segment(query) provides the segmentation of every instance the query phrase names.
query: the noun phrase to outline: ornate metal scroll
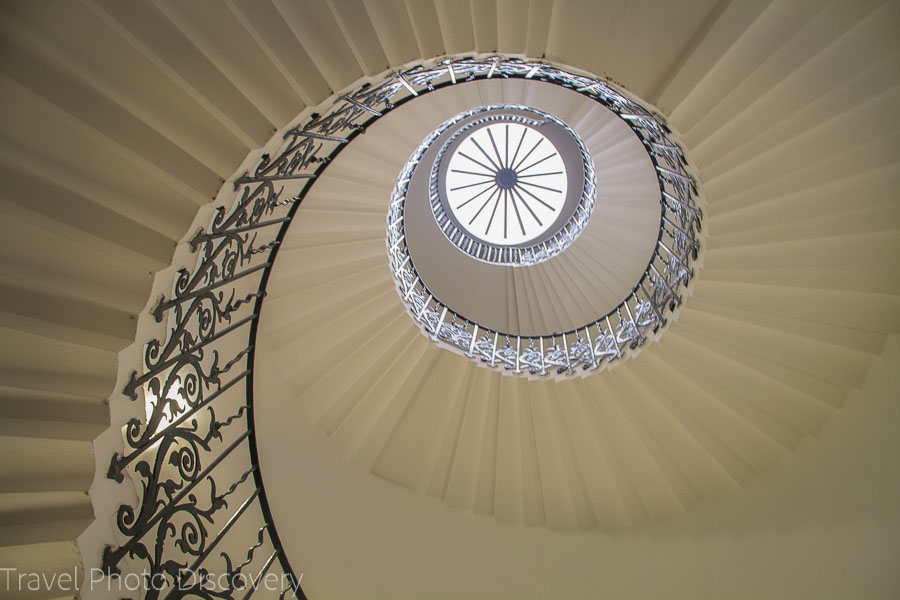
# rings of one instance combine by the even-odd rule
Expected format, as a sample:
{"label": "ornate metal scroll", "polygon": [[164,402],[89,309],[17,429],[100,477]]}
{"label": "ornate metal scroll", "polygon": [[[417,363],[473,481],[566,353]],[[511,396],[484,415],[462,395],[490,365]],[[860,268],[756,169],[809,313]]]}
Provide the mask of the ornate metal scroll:
{"label": "ornate metal scroll", "polygon": [[122,543],[105,548],[101,563],[111,578],[138,574],[142,581],[139,591],[146,599],[194,597],[212,599],[248,598],[274,575],[281,588],[279,596],[306,597],[283,551],[268,508],[256,457],[252,413],[253,341],[269,270],[286,226],[316,173],[371,120],[393,107],[391,100],[403,86],[392,74],[379,86],[366,85],[337,99],[327,114],[311,114],[307,123],[287,131],[278,156],[262,155],[255,169],[236,178],[233,204],[219,207],[208,225],[186,240],[197,258],[193,268],[178,270],[171,294],[160,298],[150,313],[157,322],[166,322],[166,336],[146,341],[141,366],[133,371],[122,392],[133,400],[143,399],[147,417],[129,421],[124,428],[124,452],[112,456],[107,476],[121,483],[127,478],[136,486],[138,504],[120,506],[115,519]]}
{"label": "ornate metal scroll", "polygon": [[403,235],[402,200],[415,160],[406,165],[388,212],[388,244],[391,263],[401,295],[423,327],[438,340],[498,368],[534,374],[592,369],[614,360],[643,343],[681,301],[681,291],[692,275],[691,260],[696,257],[701,213],[694,203],[696,190],[678,146],[670,141],[662,120],[599,81],[541,64],[497,57],[444,60],[389,74],[335,99],[329,111],[310,115],[305,123],[287,131],[277,155],[263,155],[254,169],[235,179],[232,204],[218,208],[208,225],[186,240],[197,259],[194,266],[178,271],[170,294],[159,299],[150,314],[166,328],[163,337],[146,340],[141,364],[133,371],[123,390],[126,396],[147,406],[145,419],[133,419],[123,428],[124,451],[111,458],[107,477],[118,482],[131,481],[137,493],[136,505],[121,505],[115,519],[121,542],[105,549],[101,562],[110,577],[140,574],[143,598],[247,599],[272,574],[285,583],[279,597],[306,598],[284,553],[267,504],[255,448],[252,385],[256,326],[270,270],[287,227],[313,181],[343,147],[383,114],[427,91],[479,78],[506,77],[535,78],[573,88],[612,108],[635,129],[654,161],[659,175],[664,210],[657,252],[634,291],[613,313],[578,330],[540,338],[519,338],[482,328],[443,305],[422,285],[408,256]]}
{"label": "ornate metal scroll", "polygon": [[[252,373],[250,335],[264,292],[259,283],[277,245],[276,236],[296,198],[288,197],[270,179],[243,183],[232,206],[218,208],[208,226],[187,241],[197,257],[194,267],[177,272],[171,296],[162,296],[150,313],[157,321],[166,323],[166,336],[146,342],[141,369],[133,371],[123,391],[134,400],[144,399],[147,418],[129,420],[124,429],[125,451],[112,457],[107,476],[121,483],[127,475],[138,491],[137,506],[122,505],[116,514],[116,525],[124,540],[119,546],[105,548],[102,565],[110,576],[139,574],[143,582],[139,589],[144,598],[244,598],[258,589],[264,577],[273,575],[285,584],[285,591],[303,598],[299,583],[283,554],[264,500],[252,449],[252,427],[248,380]],[[251,523],[256,537],[245,540],[233,532],[237,523]]]}

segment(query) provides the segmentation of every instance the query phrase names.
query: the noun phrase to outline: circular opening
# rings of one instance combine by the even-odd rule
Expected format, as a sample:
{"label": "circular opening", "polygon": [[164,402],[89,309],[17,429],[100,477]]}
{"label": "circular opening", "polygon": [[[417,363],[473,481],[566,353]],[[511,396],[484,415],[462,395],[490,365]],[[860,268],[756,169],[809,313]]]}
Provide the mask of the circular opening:
{"label": "circular opening", "polygon": [[547,232],[557,220],[565,204],[568,186],[566,165],[558,148],[536,128],[518,122],[493,123],[470,131],[461,139],[449,160],[444,182],[446,198],[452,214],[467,234],[490,244],[508,246],[530,242]]}
{"label": "circular opening", "polygon": [[436,137],[445,140],[431,167],[429,196],[433,216],[444,235],[462,252],[482,262],[513,266],[526,266],[543,262],[565,250],[578,236],[587,224],[594,206],[595,184],[593,163],[584,144],[573,130],[557,118],[533,108],[515,105],[492,105],[478,108],[454,117],[435,132]]}
{"label": "circular opening", "polygon": [[[389,204],[385,242],[398,293],[408,312],[424,333],[444,347],[463,354],[491,368],[526,376],[570,376],[604,368],[632,355],[657,335],[682,303],[683,291],[694,275],[693,262],[698,259],[701,211],[696,204],[697,190],[679,146],[669,136],[664,120],[603,82],[555,70],[546,79],[600,104],[629,129],[621,139],[602,126],[591,135],[593,142],[603,141],[605,178],[620,158],[650,168],[648,206],[640,207],[638,220],[653,216],[645,231],[653,241],[648,262],[639,261],[635,279],[619,273],[623,267],[620,250],[628,246],[641,253],[645,243],[613,226],[608,235],[585,236],[586,244],[602,244],[593,252],[568,252],[586,228],[604,225],[623,216],[634,204],[619,197],[622,181],[616,178],[604,181],[605,218],[593,218],[597,182],[594,163],[583,141],[560,119],[531,107],[507,104],[481,106],[458,114],[427,135],[400,171]],[[449,200],[448,187],[457,187],[450,165],[460,145],[478,137],[477,129],[499,124],[506,145],[483,147],[485,162],[478,179],[497,196],[519,186],[526,164],[505,159],[515,137],[506,143],[506,123],[523,125],[518,135],[529,128],[537,130],[556,148],[563,162],[567,197],[556,223],[518,244],[507,238],[496,244],[484,238],[494,233],[490,227],[480,232],[460,223]],[[593,295],[604,294],[608,285],[579,285],[594,273],[610,275],[608,281],[627,290],[621,300],[594,306]],[[506,313],[473,315],[484,305],[506,307]],[[556,307],[577,307],[586,314],[576,319]],[[562,313],[565,322],[547,324],[542,315]],[[635,143],[635,154],[615,148],[626,139]],[[508,73],[529,79],[523,70],[514,66]],[[565,302],[557,302],[554,291],[566,290]],[[601,253],[615,250],[607,264]],[[500,288],[486,286],[485,282],[498,282]],[[519,298],[539,298],[534,304]],[[425,272],[418,267],[431,263]],[[461,252],[443,251],[454,247]]]}

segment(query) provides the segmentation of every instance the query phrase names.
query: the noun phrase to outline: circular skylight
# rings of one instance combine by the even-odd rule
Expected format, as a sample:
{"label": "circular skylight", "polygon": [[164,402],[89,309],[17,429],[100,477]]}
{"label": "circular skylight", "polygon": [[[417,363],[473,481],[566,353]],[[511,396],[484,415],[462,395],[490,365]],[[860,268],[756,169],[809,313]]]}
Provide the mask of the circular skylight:
{"label": "circular skylight", "polygon": [[472,130],[463,137],[450,158],[444,180],[447,199],[452,214],[470,236],[494,245],[507,246],[529,242],[544,234],[555,223],[565,204],[568,184],[566,166],[558,149],[547,137],[535,128],[521,123],[507,122],[489,124]]}
{"label": "circular skylight", "polygon": [[[509,104],[480,106],[455,115],[426,136],[401,169],[390,200],[385,240],[391,269],[402,302],[423,333],[442,346],[492,368],[525,376],[570,376],[600,369],[631,356],[658,334],[681,303],[684,290],[692,278],[700,247],[698,235],[702,213],[696,203],[697,191],[680,148],[669,136],[665,121],[603,82],[553,69],[546,79],[603,106],[631,131],[625,135],[595,136],[592,143],[603,153],[621,154],[634,169],[623,166],[639,195],[620,200],[622,177],[607,179],[602,208],[593,218],[597,185],[594,163],[584,141],[561,119],[532,107]],[[634,279],[621,271],[624,244],[650,260],[635,260]],[[527,79],[547,65],[521,67],[512,61],[506,74]],[[588,110],[572,111],[588,116],[591,126],[609,135],[613,130],[602,123],[607,117]],[[608,282],[626,291],[620,302],[606,297]],[[593,229],[578,252],[570,252],[588,226]],[[488,63],[479,73],[489,79],[499,63]],[[629,235],[638,221],[645,236],[638,240]],[[538,207],[556,216],[551,224],[544,221]],[[569,295],[561,303],[557,289]]]}
{"label": "circular skylight", "polygon": [[455,117],[435,132],[435,138],[445,140],[432,166],[429,193],[433,215],[444,235],[462,252],[482,262],[515,266],[533,265],[548,260],[570,246],[588,223],[593,207],[595,187],[593,163],[583,143],[571,128],[555,117],[534,108],[515,105],[494,105],[481,107]]}

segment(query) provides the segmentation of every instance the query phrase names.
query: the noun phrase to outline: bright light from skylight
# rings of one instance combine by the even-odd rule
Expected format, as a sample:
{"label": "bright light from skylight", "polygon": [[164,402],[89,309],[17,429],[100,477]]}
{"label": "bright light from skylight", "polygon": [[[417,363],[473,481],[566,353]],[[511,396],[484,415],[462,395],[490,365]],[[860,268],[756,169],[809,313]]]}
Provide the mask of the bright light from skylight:
{"label": "bright light from skylight", "polygon": [[565,164],[556,146],[535,128],[517,123],[497,123],[474,129],[460,142],[449,161],[445,182],[447,200],[454,216],[470,236],[497,246],[513,246],[531,241],[545,233],[559,217],[567,196],[567,177]]}

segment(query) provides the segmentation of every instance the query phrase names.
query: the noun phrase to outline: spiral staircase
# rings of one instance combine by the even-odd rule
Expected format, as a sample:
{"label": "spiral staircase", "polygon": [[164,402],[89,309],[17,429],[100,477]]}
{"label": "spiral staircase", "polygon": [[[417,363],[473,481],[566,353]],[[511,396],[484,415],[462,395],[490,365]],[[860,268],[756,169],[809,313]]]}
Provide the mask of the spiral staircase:
{"label": "spiral staircase", "polygon": [[[280,538],[310,597],[589,597],[598,590],[620,597],[892,597],[900,588],[894,563],[900,550],[896,439],[900,312],[900,112],[900,2],[609,2],[346,0],[121,3],[111,0],[2,4],[2,244],[0,455],[0,566],[53,575],[93,565],[116,506],[103,485],[112,449],[96,437],[124,420],[119,382],[135,367],[157,296],[170,292],[177,268],[194,262],[188,243],[262,151],[291,126],[365,79],[435,56],[496,53],[533,57],[606,78],[664,114],[692,162],[705,200],[702,266],[682,307],[660,339],[614,369],[559,383],[509,377],[437,347],[406,314],[388,269],[384,243],[387,200],[401,168],[417,144],[442,121],[480,102],[543,100],[518,82],[453,85],[397,107],[346,147],[325,169],[297,210],[280,247],[259,322],[256,386],[259,459]],[[532,280],[509,280],[508,295],[533,325],[553,306],[557,321],[576,320],[604,290],[590,283],[624,278],[633,202],[609,208],[609,231],[584,234],[586,246]],[[591,113],[544,99],[584,137],[613,189],[630,156],[612,148]],[[73,597],[71,590],[4,590],[11,598]],[[599,251],[619,259],[590,262]]]}

